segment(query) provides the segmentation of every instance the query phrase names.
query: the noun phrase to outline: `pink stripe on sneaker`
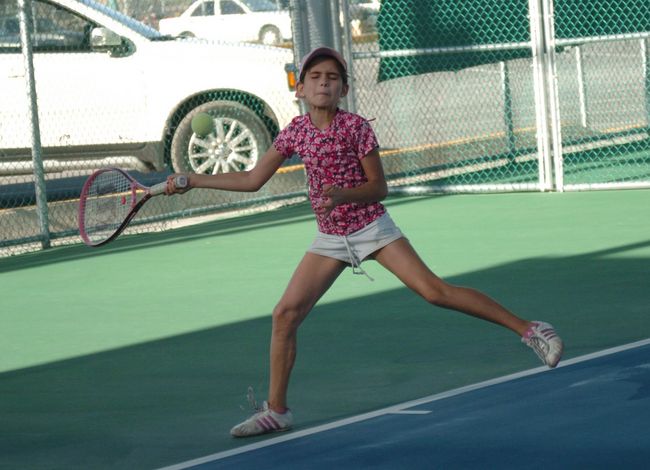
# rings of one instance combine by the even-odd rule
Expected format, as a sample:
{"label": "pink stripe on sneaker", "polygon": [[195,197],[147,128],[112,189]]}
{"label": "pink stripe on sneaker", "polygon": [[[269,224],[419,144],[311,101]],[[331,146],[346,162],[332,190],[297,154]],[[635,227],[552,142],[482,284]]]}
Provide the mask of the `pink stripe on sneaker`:
{"label": "pink stripe on sneaker", "polygon": [[279,429],[280,425],[269,415],[268,415],[260,417],[257,421],[257,422],[264,430],[269,431]]}
{"label": "pink stripe on sneaker", "polygon": [[271,430],[270,429],[268,425],[263,418],[260,418],[256,420],[256,422],[263,430],[267,431]]}
{"label": "pink stripe on sneaker", "polygon": [[275,420],[271,414],[270,414],[266,416],[266,419],[270,422],[273,429],[278,429],[281,427],[279,423]]}

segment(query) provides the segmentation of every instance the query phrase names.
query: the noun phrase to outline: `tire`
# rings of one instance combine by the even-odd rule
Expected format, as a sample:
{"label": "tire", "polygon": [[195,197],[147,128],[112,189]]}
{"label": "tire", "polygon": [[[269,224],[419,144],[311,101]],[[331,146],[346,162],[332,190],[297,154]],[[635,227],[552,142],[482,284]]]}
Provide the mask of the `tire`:
{"label": "tire", "polygon": [[267,45],[276,46],[282,43],[282,37],[280,31],[277,27],[273,26],[264,26],[259,33],[259,40],[262,44]]}
{"label": "tire", "polygon": [[[258,160],[271,145],[272,141],[271,136],[261,119],[250,109],[236,102],[226,101],[212,101],[192,109],[179,123],[173,136],[171,146],[171,160],[174,171],[181,173],[190,173],[213,174],[248,170],[254,167]],[[207,113],[214,117],[215,128],[212,133],[206,136],[199,136],[193,133],[191,126],[192,118],[199,113]]]}

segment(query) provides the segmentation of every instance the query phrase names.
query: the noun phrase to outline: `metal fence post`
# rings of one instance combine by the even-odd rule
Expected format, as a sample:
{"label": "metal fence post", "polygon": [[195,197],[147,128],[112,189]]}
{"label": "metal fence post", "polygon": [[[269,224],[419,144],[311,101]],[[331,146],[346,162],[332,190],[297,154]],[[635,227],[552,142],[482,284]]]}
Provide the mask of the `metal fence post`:
{"label": "metal fence post", "polygon": [[544,63],[544,39],[542,15],[542,0],[529,0],[531,42],[533,69],[533,81],[535,102],[537,137],[539,179],[541,190],[552,190],[552,166],[549,122],[548,115],[546,79],[544,72],[545,68]]}
{"label": "metal fence post", "polygon": [[[302,57],[307,53],[309,46],[309,30],[303,26],[307,24],[307,20],[304,7],[304,2],[300,0],[291,0],[290,5],[289,4],[290,10],[292,29],[294,65],[299,68],[299,63]],[[307,111],[305,103],[301,100],[299,100],[300,113],[303,114]]]}
{"label": "metal fence post", "polygon": [[516,140],[514,130],[512,107],[512,92],[510,82],[510,75],[508,63],[504,61],[500,61],[500,67],[502,90],[502,94],[504,106],[504,122],[508,151],[510,155],[510,158],[514,158],[516,150]]}
{"label": "metal fence post", "polygon": [[643,82],[645,86],[645,104],[646,122],[646,126],[650,128],[650,39],[646,38],[641,39],[641,53],[642,55],[641,60],[643,64]]}
{"label": "metal fence post", "polygon": [[558,87],[556,63],[554,16],[554,9],[553,0],[542,0],[542,7],[543,28],[544,36],[544,45],[545,85],[547,92],[547,103],[550,123],[552,156],[554,173],[553,174],[553,180],[555,189],[560,192],[564,191],[564,172],[561,131],[560,108],[558,92]]}
{"label": "metal fence post", "polygon": [[289,7],[290,7],[292,29],[293,47],[294,56],[296,65],[306,53],[309,46],[309,32],[308,28],[305,28],[306,22],[305,6],[303,1],[299,0],[291,0]]}
{"label": "metal fence post", "polygon": [[310,50],[318,46],[323,46],[335,47],[331,25],[331,18],[332,14],[329,2],[318,0],[291,0],[290,7],[292,19],[294,50],[296,61],[298,61]]}
{"label": "metal fence post", "polygon": [[[290,7],[292,21],[292,25],[294,60],[298,66],[300,61],[311,49],[320,46],[324,46],[335,47],[331,25],[331,13],[330,3],[320,0],[291,0]],[[307,111],[305,104],[301,101],[300,105],[302,114]]]}
{"label": "metal fence post", "polygon": [[[340,21],[341,11],[339,7],[339,0],[291,0],[290,7],[292,19],[294,60],[298,63],[305,54],[315,47],[324,46],[332,47],[342,52],[348,63],[350,76],[351,74],[351,53],[349,44],[343,36]],[[347,109],[354,112],[350,105],[354,101],[354,91],[351,86],[350,95],[343,100]],[[347,19],[347,5],[345,5],[342,16]],[[305,105],[301,101],[301,112],[306,112]]]}
{"label": "metal fence post", "polygon": [[342,35],[341,44],[341,51],[348,65],[348,72],[350,85],[348,94],[345,99],[346,101],[346,109],[350,112],[357,113],[354,65],[354,59],[352,49],[352,36],[350,24],[349,9],[349,0],[340,0],[340,15],[342,22],[342,29],[338,19],[338,14],[336,20],[336,27],[333,31],[337,31],[340,38]]}
{"label": "metal fence post", "polygon": [[589,123],[588,120],[588,106],[586,88],[584,77],[582,47],[579,45],[575,47],[576,71],[578,86],[578,94],[581,122],[582,127],[587,128]]}
{"label": "metal fence post", "polygon": [[32,0],[19,0],[19,15],[21,44],[26,75],[27,93],[29,97],[31,125],[31,132],[32,156],[35,190],[41,237],[41,246],[47,249],[50,245],[50,238],[47,199],[43,165],[37,102],[37,97],[35,84],[31,35],[33,28]]}

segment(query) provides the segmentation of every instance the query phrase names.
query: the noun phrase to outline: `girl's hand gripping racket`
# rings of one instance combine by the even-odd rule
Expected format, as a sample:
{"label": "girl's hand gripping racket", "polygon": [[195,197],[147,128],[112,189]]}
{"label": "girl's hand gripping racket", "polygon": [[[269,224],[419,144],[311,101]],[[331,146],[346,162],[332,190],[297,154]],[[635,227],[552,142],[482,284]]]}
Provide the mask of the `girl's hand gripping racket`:
{"label": "girl's hand gripping racket", "polygon": [[[101,246],[115,239],[126,227],[143,205],[152,197],[165,193],[167,182],[162,182],[151,187],[147,187],[139,183],[125,171],[116,168],[100,169],[93,173],[84,184],[81,192],[79,206],[79,230],[81,237],[86,244],[93,247]],[[186,188],[188,183],[187,177],[183,175],[175,176],[174,183],[177,188]]]}

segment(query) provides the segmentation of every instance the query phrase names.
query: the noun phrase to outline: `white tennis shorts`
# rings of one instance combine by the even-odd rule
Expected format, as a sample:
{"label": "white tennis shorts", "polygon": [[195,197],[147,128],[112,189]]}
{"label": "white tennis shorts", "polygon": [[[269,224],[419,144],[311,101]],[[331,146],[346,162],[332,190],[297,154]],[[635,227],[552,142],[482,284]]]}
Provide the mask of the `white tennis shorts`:
{"label": "white tennis shorts", "polygon": [[378,250],[396,240],[405,237],[388,214],[386,213],[363,228],[346,236],[326,234],[318,232],[312,244],[307,251],[313,253],[337,259],[346,262],[352,267],[355,274],[367,274],[360,268],[360,264]]}

